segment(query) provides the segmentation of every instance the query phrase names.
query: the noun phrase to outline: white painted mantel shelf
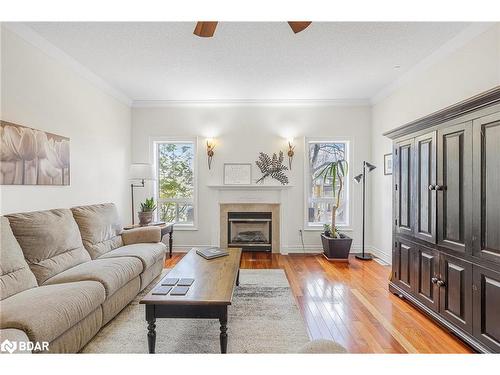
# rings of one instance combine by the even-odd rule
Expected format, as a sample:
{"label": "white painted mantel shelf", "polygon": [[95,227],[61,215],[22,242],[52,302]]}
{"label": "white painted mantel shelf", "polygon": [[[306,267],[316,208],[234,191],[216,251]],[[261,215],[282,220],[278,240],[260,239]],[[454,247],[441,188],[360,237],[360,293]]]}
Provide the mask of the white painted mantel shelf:
{"label": "white painted mantel shelf", "polygon": [[207,185],[208,188],[220,190],[250,190],[248,189],[255,190],[281,190],[291,188],[295,186],[291,185],[274,185],[258,184],[232,185],[216,184]]}

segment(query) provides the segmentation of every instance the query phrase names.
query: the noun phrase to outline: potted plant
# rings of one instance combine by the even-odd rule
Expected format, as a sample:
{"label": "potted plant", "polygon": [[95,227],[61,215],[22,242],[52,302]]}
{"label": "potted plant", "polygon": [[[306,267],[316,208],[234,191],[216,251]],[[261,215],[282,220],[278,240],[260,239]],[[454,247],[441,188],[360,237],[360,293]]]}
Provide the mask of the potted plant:
{"label": "potted plant", "polygon": [[331,220],[331,224],[325,224],[323,233],[321,235],[323,249],[325,257],[331,260],[348,260],[348,258],[352,242],[351,238],[339,232],[336,226],[336,217],[337,211],[341,204],[342,194],[344,186],[344,180],[348,172],[348,163],[344,160],[338,160],[333,162],[330,162],[321,169],[317,175],[317,178],[323,178],[323,182],[331,178],[333,197],[334,202],[331,211],[332,215]]}
{"label": "potted plant", "polygon": [[139,218],[139,225],[143,226],[148,224],[152,222],[153,217],[153,213],[154,211],[157,207],[154,201],[153,197],[149,198],[151,199],[146,199],[144,203],[141,203],[141,210],[138,214]]}

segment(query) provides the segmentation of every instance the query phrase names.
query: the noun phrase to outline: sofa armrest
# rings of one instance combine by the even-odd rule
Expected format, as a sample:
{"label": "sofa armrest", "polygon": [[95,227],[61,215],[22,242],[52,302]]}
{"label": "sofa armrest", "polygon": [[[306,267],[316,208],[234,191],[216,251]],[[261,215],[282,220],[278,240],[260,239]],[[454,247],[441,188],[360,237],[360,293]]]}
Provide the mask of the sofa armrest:
{"label": "sofa armrest", "polygon": [[135,228],[128,230],[124,230],[121,234],[124,245],[128,245],[138,243],[156,243],[161,242],[161,228],[154,226],[150,226],[148,227],[143,227]]}

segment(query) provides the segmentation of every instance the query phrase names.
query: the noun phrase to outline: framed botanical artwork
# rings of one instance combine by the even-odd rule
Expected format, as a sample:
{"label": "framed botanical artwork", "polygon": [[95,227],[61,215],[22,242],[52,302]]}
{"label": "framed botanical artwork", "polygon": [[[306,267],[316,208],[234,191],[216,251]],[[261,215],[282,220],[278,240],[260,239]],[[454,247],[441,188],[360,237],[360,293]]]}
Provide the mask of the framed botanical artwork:
{"label": "framed botanical artwork", "polygon": [[384,175],[392,175],[393,162],[393,158],[392,153],[390,153],[384,155]]}
{"label": "framed botanical artwork", "polygon": [[251,173],[252,165],[249,163],[224,163],[224,174],[223,181],[225,185],[250,185],[252,181],[251,178]]}
{"label": "framed botanical artwork", "polygon": [[0,160],[0,185],[53,185],[66,186],[70,185],[70,140],[66,137],[8,122],[0,121],[0,146],[2,150]]}

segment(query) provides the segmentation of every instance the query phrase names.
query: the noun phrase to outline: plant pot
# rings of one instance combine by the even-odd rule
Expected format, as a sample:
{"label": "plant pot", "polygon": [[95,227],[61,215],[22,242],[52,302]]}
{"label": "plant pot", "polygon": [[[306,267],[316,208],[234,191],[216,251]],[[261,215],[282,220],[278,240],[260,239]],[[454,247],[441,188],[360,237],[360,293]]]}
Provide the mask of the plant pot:
{"label": "plant pot", "polygon": [[150,212],[138,212],[139,221],[139,225],[143,226],[147,225],[152,222],[153,217],[153,213],[152,211]]}
{"label": "plant pot", "polygon": [[321,236],[324,254],[327,259],[332,260],[347,261],[349,254],[352,242],[352,238],[349,237],[343,234],[339,234],[341,238],[334,238],[328,237],[323,234]]}

